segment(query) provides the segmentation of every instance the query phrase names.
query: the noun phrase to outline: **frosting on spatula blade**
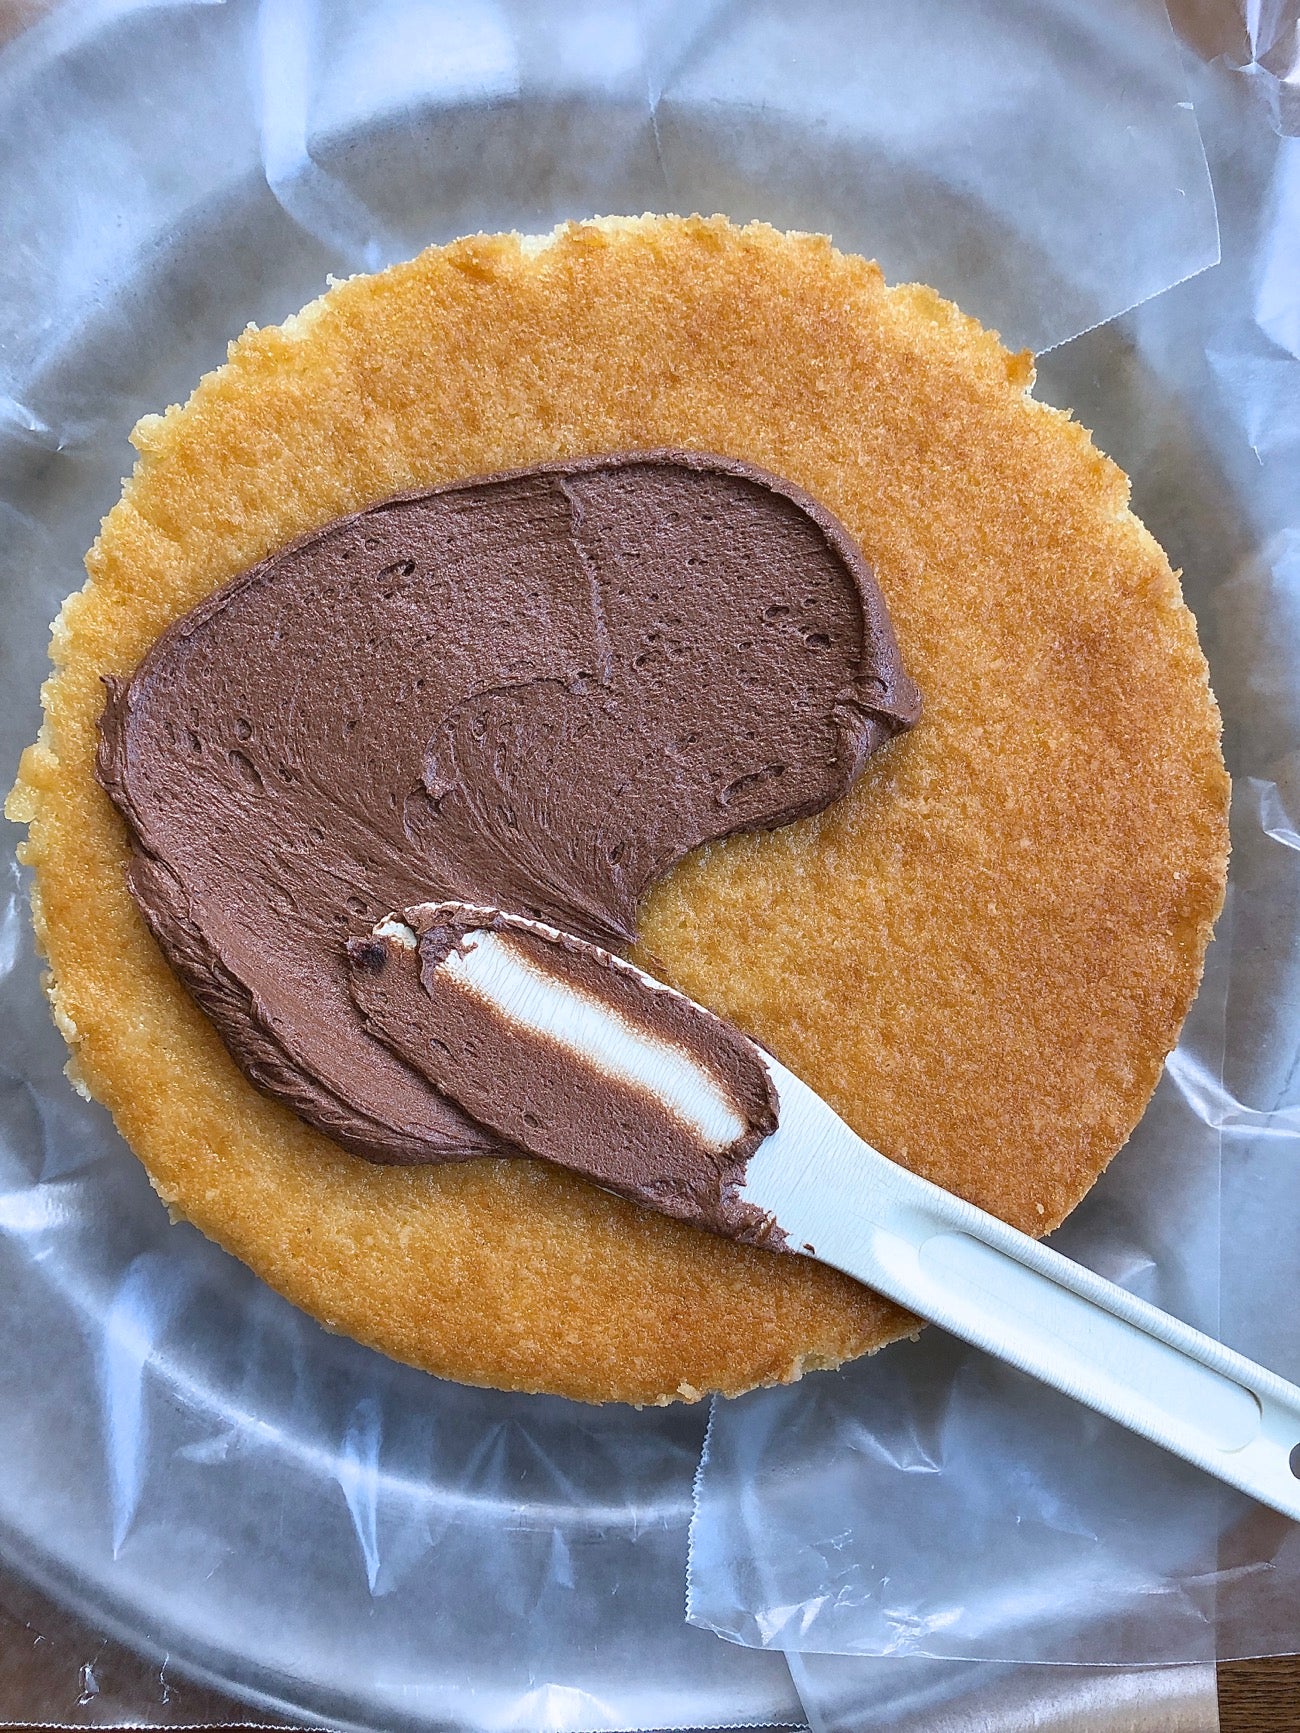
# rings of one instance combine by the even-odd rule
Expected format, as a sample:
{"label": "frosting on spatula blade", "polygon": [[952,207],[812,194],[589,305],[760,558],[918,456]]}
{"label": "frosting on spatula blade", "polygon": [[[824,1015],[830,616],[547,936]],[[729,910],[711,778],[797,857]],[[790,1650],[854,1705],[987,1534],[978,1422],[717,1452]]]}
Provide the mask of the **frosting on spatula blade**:
{"label": "frosting on spatula blade", "polygon": [[766,1066],[757,1048],[729,1024],[605,950],[542,923],[475,906],[445,903],[412,907],[349,947],[352,998],[369,1031],[475,1120],[516,1149],[561,1166],[671,1216],[744,1240],[779,1245],[766,1215],[737,1202],[746,1161],[777,1123],[777,1100]]}

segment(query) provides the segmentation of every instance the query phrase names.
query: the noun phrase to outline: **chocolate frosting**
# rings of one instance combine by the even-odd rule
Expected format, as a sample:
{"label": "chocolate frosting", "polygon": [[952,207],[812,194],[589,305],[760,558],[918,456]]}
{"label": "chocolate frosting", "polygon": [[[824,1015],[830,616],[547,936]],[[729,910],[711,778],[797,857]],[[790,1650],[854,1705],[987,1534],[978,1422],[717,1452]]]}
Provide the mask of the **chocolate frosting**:
{"label": "chocolate frosting", "polygon": [[376,1037],[350,998],[346,944],[394,909],[442,899],[504,907],[613,948],[634,940],[637,902],[691,848],[739,831],[778,826],[821,809],[846,791],[869,753],[915,722],[920,710],[869,566],[839,521],[796,488],[741,462],[666,450],[573,460],[398,498],[342,520],[274,554],[206,600],[161,636],[129,681],[109,680],[97,774],[130,828],[129,887],[160,946],[250,1079],[349,1148],[376,1161],[436,1161],[503,1152],[501,1135]]}
{"label": "chocolate frosting", "polygon": [[[695,1225],[777,1250],[785,1237],[771,1216],[738,1198],[749,1156],[776,1127],[780,1102],[759,1050],[731,1025],[595,945],[498,911],[442,903],[406,909],[400,938],[386,921],[373,936],[349,941],[352,997],[368,1029],[423,1077],[511,1146],[579,1173],[603,1187]],[[557,982],[611,1014],[613,1023],[686,1060],[709,1080],[717,1099],[730,1107],[735,1131],[722,1139],[708,1137],[688,1116],[671,1110],[654,1092],[589,1061],[549,1035],[509,1018],[445,967],[450,957],[473,950],[487,933],[513,947],[537,980]]]}

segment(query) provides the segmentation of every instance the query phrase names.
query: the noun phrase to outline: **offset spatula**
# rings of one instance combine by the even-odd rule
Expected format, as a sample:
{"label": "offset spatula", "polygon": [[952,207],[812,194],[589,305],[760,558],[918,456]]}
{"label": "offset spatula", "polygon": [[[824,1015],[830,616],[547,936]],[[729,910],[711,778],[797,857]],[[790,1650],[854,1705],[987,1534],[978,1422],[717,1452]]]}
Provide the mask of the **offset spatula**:
{"label": "offset spatula", "polygon": [[[1129,1428],[1292,1518],[1300,1521],[1300,1388],[886,1158],[854,1133],[817,1094],[782,1065],[755,1047],[779,1096],[779,1123],[750,1155],[737,1200],[771,1216],[790,1250],[835,1267],[903,1306]],[[649,1042],[588,989],[567,980],[565,958],[586,954],[641,981],[655,996],[672,991],[632,966],[542,925],[508,917],[508,927],[554,941],[555,968],[538,966],[536,945],[524,956],[503,928],[468,933],[435,964],[520,1036],[559,1049],[592,1090],[611,1080],[642,1090],[680,1116],[717,1086],[696,1054],[670,1041]]]}
{"label": "offset spatula", "polygon": [[781,1100],[780,1124],[752,1156],[741,1196],[775,1215],[794,1247],[812,1246],[815,1256],[935,1323],[1300,1522],[1300,1388],[1010,1226],[887,1159],[852,1132],[821,1098],[775,1060],[766,1059]]}

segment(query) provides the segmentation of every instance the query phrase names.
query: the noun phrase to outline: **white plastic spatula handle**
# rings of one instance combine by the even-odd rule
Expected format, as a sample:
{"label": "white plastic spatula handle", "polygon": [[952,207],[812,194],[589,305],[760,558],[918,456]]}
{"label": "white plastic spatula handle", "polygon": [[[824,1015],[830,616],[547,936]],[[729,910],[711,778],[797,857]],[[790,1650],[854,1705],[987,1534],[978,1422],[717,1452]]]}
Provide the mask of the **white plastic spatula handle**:
{"label": "white plastic spatula handle", "polygon": [[853,1133],[821,1098],[777,1062],[766,1059],[780,1096],[780,1124],[750,1160],[741,1197],[775,1216],[793,1248],[834,1266],[905,1307],[1129,1428],[1295,1520],[1300,1520],[1300,1388],[881,1155]]}

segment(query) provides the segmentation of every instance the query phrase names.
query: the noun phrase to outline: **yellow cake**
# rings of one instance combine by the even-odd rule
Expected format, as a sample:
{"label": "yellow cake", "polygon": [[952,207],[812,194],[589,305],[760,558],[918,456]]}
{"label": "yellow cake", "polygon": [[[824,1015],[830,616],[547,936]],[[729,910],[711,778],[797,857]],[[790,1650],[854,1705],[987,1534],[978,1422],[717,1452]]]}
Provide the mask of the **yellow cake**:
{"label": "yellow cake", "polygon": [[849,795],[816,819],[702,848],[655,888],[643,908],[641,961],[760,1039],[882,1151],[1032,1233],[1051,1229],[1076,1204],[1135,1126],[1192,999],[1226,876],[1228,786],[1206,666],[1168,559],[1127,507],[1127,479],[1067,416],[1032,399],[1032,365],[924,286],[885,287],[878,268],[817,238],[709,219],[646,218],[567,225],[545,240],[475,236],[333,289],[282,327],[247,331],[185,404],[136,427],[139,462],[87,559],[89,580],[56,621],[41,740],[26,753],[8,811],[28,824],[36,923],[73,1077],[107,1106],[166,1202],[325,1324],[436,1374],[500,1387],[642,1403],[738,1391],[853,1358],[915,1327],[901,1311],[821,1265],[711,1237],[526,1159],[382,1168],[347,1153],[247,1083],[150,938],[124,883],[127,832],[92,772],[104,674],[129,675],[161,630],[234,575],[304,533],[395,494],[578,454],[675,446],[738,457],[790,480],[837,513],[871,561],[926,711],[918,727],[872,759]]}

